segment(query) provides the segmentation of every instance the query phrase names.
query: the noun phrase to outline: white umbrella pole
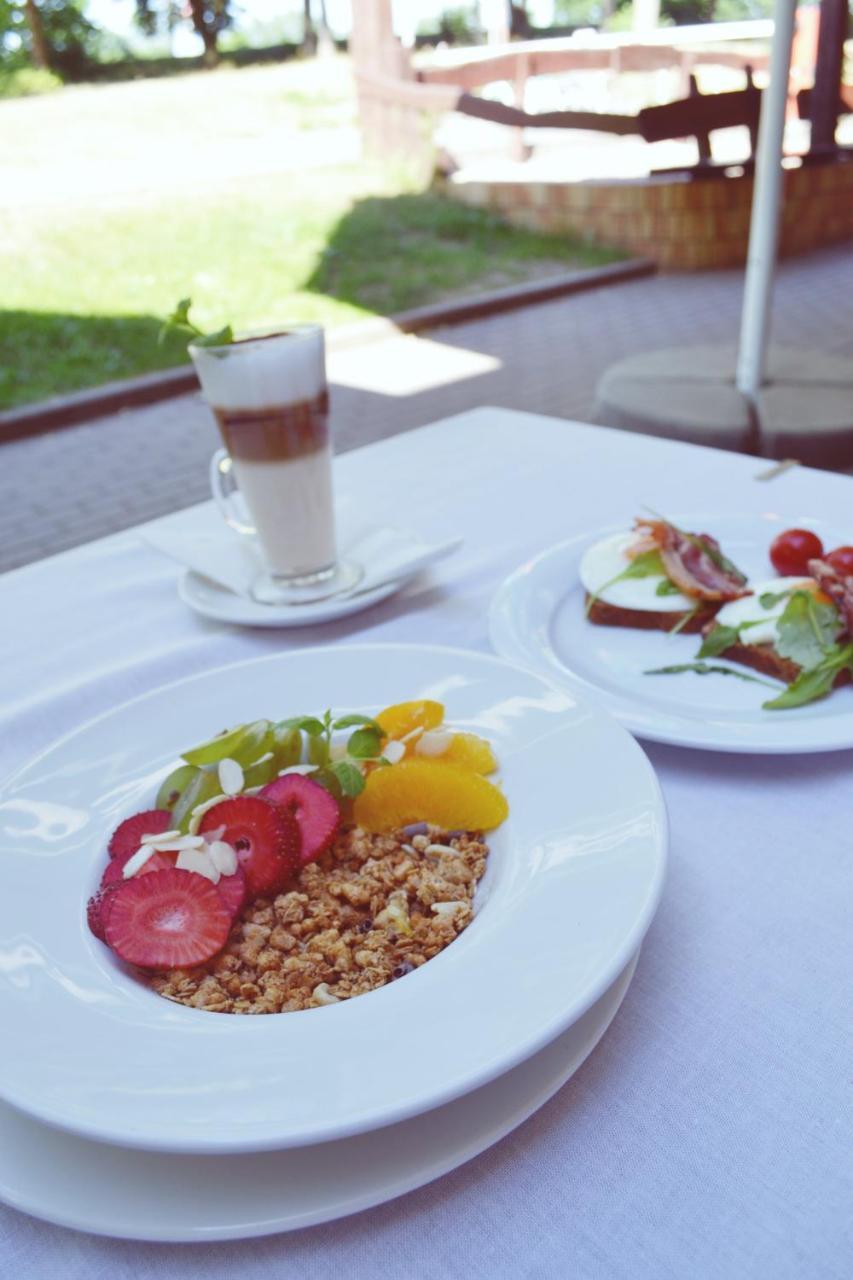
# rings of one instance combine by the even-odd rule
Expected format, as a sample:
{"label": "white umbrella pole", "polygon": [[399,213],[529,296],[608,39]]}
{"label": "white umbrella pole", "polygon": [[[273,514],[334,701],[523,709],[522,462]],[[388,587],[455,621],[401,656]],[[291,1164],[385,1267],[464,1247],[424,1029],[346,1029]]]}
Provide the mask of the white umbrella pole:
{"label": "white umbrella pole", "polygon": [[777,0],[769,82],[763,94],[755,161],[754,187],[736,379],[738,389],[754,408],[763,380],[777,247],[783,170],[781,166],[796,0]]}

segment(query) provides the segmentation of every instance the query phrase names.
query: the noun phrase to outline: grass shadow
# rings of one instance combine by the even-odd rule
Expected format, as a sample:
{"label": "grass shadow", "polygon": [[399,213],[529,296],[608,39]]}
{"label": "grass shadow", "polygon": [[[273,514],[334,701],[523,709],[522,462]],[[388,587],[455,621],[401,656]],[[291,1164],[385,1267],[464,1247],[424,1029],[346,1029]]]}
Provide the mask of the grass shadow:
{"label": "grass shadow", "polygon": [[568,233],[548,235],[515,227],[487,211],[470,207],[432,191],[390,196],[371,196],[360,200],[338,221],[303,288],[385,315],[441,299],[467,296],[575,268],[597,266],[626,256],[616,250],[593,246]]}
{"label": "grass shadow", "polygon": [[0,314],[0,410],[124,378],[187,363],[186,339],[172,334],[160,345],[157,339],[163,320],[153,316],[93,316],[19,310],[2,310]]}

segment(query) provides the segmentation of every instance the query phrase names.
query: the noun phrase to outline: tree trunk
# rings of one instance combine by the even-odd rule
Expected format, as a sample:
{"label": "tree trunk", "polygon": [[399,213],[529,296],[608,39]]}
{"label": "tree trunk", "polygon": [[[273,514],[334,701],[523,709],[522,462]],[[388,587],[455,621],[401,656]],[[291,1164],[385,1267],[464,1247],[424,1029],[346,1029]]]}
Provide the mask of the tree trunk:
{"label": "tree trunk", "polygon": [[312,14],[312,7],[311,0],[304,0],[303,12],[304,16],[303,29],[303,38],[300,51],[307,56],[316,56],[318,44],[318,37]]}
{"label": "tree trunk", "polygon": [[208,15],[204,0],[190,0],[190,7],[191,17],[194,29],[202,37],[204,48],[202,59],[203,66],[207,68],[215,68],[219,62],[219,55],[217,46],[218,38],[218,31],[215,22],[208,23],[205,19]]}
{"label": "tree trunk", "polygon": [[45,36],[41,14],[34,0],[25,0],[25,16],[30,35],[31,45],[31,60],[36,68],[49,70],[51,66],[51,50]]}

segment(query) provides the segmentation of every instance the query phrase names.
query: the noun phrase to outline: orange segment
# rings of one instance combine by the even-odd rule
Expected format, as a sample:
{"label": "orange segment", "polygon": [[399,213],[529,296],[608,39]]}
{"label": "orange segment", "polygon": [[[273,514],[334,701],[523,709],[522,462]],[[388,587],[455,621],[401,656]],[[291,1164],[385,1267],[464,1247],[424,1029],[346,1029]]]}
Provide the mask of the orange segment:
{"label": "orange segment", "polygon": [[399,740],[412,731],[418,729],[428,730],[436,727],[442,723],[444,716],[444,707],[440,702],[429,700],[419,700],[394,704],[383,711],[375,718],[389,739]]}
{"label": "orange segment", "polygon": [[508,814],[508,804],[502,792],[480,775],[455,765],[430,760],[406,759],[397,765],[376,769],[369,775],[364,791],[357,797],[354,807],[355,821],[369,832],[388,831],[414,822],[427,821],[449,830],[489,830],[503,822]]}
{"label": "orange segment", "polygon": [[497,762],[489,742],[475,734],[462,732],[453,733],[450,748],[437,759],[442,763],[451,763],[479,774],[489,774],[497,769]]}

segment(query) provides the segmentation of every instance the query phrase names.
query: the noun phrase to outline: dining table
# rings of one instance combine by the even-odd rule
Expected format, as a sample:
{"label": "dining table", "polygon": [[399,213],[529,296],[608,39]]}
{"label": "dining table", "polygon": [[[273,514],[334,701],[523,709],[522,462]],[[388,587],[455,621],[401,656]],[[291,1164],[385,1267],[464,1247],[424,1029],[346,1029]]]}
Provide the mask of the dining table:
{"label": "dining table", "polygon": [[[330,1276],[489,1280],[500,1276],[552,1280],[849,1280],[853,1270],[853,749],[800,754],[746,754],[643,741],[664,793],[670,824],[669,864],[663,895],[621,1008],[595,1051],[550,1101],[496,1145],[421,1189],[338,1221],[263,1238],[182,1244],[121,1240],[78,1232],[0,1205],[0,1276],[18,1280],[316,1280]],[[767,460],[533,414],[485,406],[341,455],[335,461],[337,494],[367,515],[414,529],[433,541],[461,536],[460,550],[373,607],[337,620],[299,629],[240,627],[199,617],[177,595],[178,566],[146,541],[140,525],[0,576],[0,764],[3,778],[85,722],[162,685],[247,658],[316,646],[395,642],[490,652],[489,605],[508,574],[566,536],[628,522],[644,504],[657,511],[711,510],[734,514],[756,508],[853,522],[853,479],[794,466],[767,478]],[[15,977],[0,954],[0,988]],[[27,1045],[3,1043],[2,1053],[27,1055]],[[572,777],[565,777],[565,804],[571,804]]]}

